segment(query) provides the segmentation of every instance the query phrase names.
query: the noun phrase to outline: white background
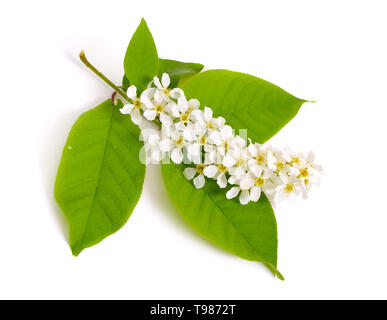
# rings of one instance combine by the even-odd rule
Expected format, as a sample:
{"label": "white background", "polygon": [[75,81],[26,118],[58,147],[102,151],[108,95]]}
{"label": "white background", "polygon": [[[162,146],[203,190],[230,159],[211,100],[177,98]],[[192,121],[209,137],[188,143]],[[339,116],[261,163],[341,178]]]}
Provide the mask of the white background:
{"label": "white background", "polygon": [[[387,231],[386,193],[387,187],[387,153],[385,147],[387,106],[386,99],[387,84],[386,1],[148,1],[68,1],[10,1],[3,3],[0,13],[1,46],[0,61],[1,112],[0,121],[1,154],[0,159],[0,298],[68,298],[191,299],[387,298],[386,255]],[[301,98],[319,101],[314,104],[304,104],[296,118],[273,139],[273,144],[281,147],[288,145],[299,151],[314,150],[326,173],[321,187],[314,189],[309,200],[283,205],[276,210],[279,230],[278,267],[287,281],[278,281],[260,264],[242,260],[218,249],[195,235],[183,221],[167,197],[158,169],[148,169],[143,195],[127,225],[95,247],[85,250],[78,258],[72,257],[68,244],[67,225],[53,198],[53,186],[61,151],[71,126],[81,112],[93,107],[110,95],[112,91],[78,62],[77,54],[84,49],[90,60],[118,84],[123,74],[122,62],[127,45],[142,16],[147,20],[161,57],[204,63],[207,69],[222,68],[251,73],[274,83]]]}

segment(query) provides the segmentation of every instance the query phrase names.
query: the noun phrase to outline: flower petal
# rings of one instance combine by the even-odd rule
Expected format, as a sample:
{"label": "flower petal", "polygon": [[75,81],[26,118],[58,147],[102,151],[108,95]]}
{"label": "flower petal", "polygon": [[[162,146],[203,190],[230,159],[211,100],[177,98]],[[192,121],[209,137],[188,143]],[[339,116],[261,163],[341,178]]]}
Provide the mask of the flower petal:
{"label": "flower petal", "polygon": [[203,111],[199,109],[195,110],[194,110],[190,112],[190,115],[189,113],[191,119],[196,122],[196,121],[200,121],[204,122],[203,115]]}
{"label": "flower petal", "polygon": [[222,142],[220,135],[218,131],[212,131],[209,137],[210,141],[214,144],[216,145],[220,145]]}
{"label": "flower petal", "polygon": [[199,100],[194,98],[193,98],[189,100],[188,103],[190,107],[194,110],[199,108],[200,104]]}
{"label": "flower petal", "polygon": [[233,176],[231,176],[228,180],[229,183],[232,184],[237,184],[239,183],[239,179],[237,177]]}
{"label": "flower petal", "polygon": [[248,177],[246,177],[241,180],[239,185],[240,185],[241,190],[248,190],[253,186],[254,182],[255,181]]}
{"label": "flower petal", "polygon": [[284,184],[287,184],[289,182],[289,178],[287,174],[288,173],[283,172],[285,171],[281,171],[280,170],[279,175]]}
{"label": "flower petal", "polygon": [[175,128],[178,130],[183,131],[187,128],[186,127],[183,121],[178,121],[180,122],[175,123]]}
{"label": "flower petal", "polygon": [[141,123],[142,117],[142,116],[139,110],[137,109],[133,109],[131,113],[131,119],[134,124],[139,125]]}
{"label": "flower petal", "polygon": [[164,113],[160,113],[160,122],[164,125],[168,126],[169,125],[173,123],[172,118]]}
{"label": "flower petal", "polygon": [[187,149],[187,152],[188,156],[194,157],[200,155],[200,145],[196,143],[195,143],[188,145],[186,149]]}
{"label": "flower petal", "polygon": [[127,104],[123,106],[120,110],[121,113],[124,114],[129,114],[130,112],[133,108],[133,104]]}
{"label": "flower petal", "polygon": [[248,191],[244,190],[243,190],[240,195],[239,199],[241,204],[244,205],[246,205],[250,200],[250,195]]}
{"label": "flower petal", "polygon": [[204,108],[203,117],[206,122],[207,122],[211,120],[213,115],[213,112],[211,108],[206,107]]}
{"label": "flower petal", "polygon": [[165,110],[169,113],[174,117],[176,118],[180,117],[179,109],[177,104],[174,102],[170,102],[165,106]]}
{"label": "flower petal", "polygon": [[225,118],[221,117],[219,117],[214,120],[214,121],[216,125],[218,128],[222,128],[225,124],[226,121]]}
{"label": "flower petal", "polygon": [[143,98],[147,98],[149,99],[153,98],[156,91],[156,89],[154,88],[149,88],[145,89],[141,94],[141,97],[140,98],[141,102],[143,102]]}
{"label": "flower petal", "polygon": [[182,162],[183,158],[183,154],[181,149],[180,148],[176,148],[172,150],[171,154],[171,158],[174,163],[178,164]]}
{"label": "flower petal", "polygon": [[227,181],[226,177],[224,173],[222,173],[218,176],[217,181],[217,183],[220,188],[225,188],[227,185]]}
{"label": "flower petal", "polygon": [[259,200],[261,193],[261,189],[259,187],[255,186],[250,190],[250,197],[251,201],[257,202]]}
{"label": "flower petal", "polygon": [[185,113],[187,111],[188,107],[188,103],[185,97],[180,97],[178,100],[178,106],[179,110],[181,113]]}
{"label": "flower petal", "polygon": [[188,180],[191,180],[194,176],[196,173],[197,172],[195,168],[187,167],[189,168],[185,168],[183,172],[184,177]]}
{"label": "flower petal", "polygon": [[133,85],[131,86],[127,89],[127,95],[130,99],[135,100],[133,99],[137,99],[137,91],[136,86]]}
{"label": "flower petal", "polygon": [[179,88],[176,88],[172,89],[169,93],[170,97],[174,98],[172,99],[177,99],[182,96],[184,96],[184,91]]}
{"label": "flower petal", "polygon": [[168,74],[167,73],[163,73],[162,76],[161,82],[163,87],[165,88],[169,88],[168,87],[170,83],[170,78]]}
{"label": "flower petal", "polygon": [[226,155],[223,159],[223,163],[222,163],[225,167],[229,168],[233,166],[236,163],[234,158],[228,155]]}
{"label": "flower petal", "polygon": [[187,127],[185,129],[184,127],[183,135],[184,139],[188,141],[194,141],[196,139],[195,134],[193,128]]}
{"label": "flower petal", "polygon": [[172,148],[173,142],[171,140],[167,139],[164,139],[160,141],[159,146],[160,150],[164,152],[169,152]]}
{"label": "flower petal", "polygon": [[196,188],[198,189],[202,188],[205,184],[205,179],[203,175],[204,174],[202,174],[198,175],[195,179],[194,177],[193,182]]}
{"label": "flower petal", "polygon": [[258,150],[255,144],[251,144],[248,146],[248,150],[253,157],[256,157],[258,154]]}
{"label": "flower petal", "polygon": [[235,198],[239,193],[240,189],[241,188],[234,186],[236,187],[232,187],[226,194],[226,198],[229,199]]}
{"label": "flower petal", "polygon": [[163,88],[158,77],[156,75],[153,80],[154,82],[154,83],[159,90],[162,90]]}
{"label": "flower petal", "polygon": [[158,145],[160,141],[160,137],[158,133],[152,133],[148,135],[146,139],[147,143],[148,144],[154,146],[158,146]]}
{"label": "flower petal", "polygon": [[154,105],[151,101],[149,97],[145,96],[144,95],[141,99],[141,101],[145,106],[148,109],[154,109],[155,106]]}
{"label": "flower petal", "polygon": [[156,105],[162,105],[165,100],[165,96],[161,91],[157,90],[155,93],[154,97],[154,101]]}
{"label": "flower petal", "polygon": [[249,167],[251,174],[252,172],[255,177],[260,177],[262,173],[262,167],[258,166],[255,161],[252,158],[251,160],[255,162],[255,164],[254,164]]}
{"label": "flower petal", "polygon": [[213,178],[218,171],[218,168],[217,167],[213,165],[210,165],[206,167],[203,172],[204,175],[210,178]]}
{"label": "flower petal", "polygon": [[156,118],[157,112],[154,110],[146,110],[143,114],[144,117],[148,120],[152,121]]}

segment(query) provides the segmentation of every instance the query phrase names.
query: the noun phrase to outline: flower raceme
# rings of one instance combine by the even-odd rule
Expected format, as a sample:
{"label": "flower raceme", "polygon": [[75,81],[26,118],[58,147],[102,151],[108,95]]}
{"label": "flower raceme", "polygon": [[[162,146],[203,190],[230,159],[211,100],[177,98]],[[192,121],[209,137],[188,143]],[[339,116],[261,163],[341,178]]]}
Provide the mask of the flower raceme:
{"label": "flower raceme", "polygon": [[182,89],[178,88],[169,89],[170,79],[167,73],[163,73],[161,80],[156,76],[138,98],[135,86],[130,86],[127,91],[127,95],[132,101],[120,110],[123,114],[130,114],[133,122],[138,125],[158,119],[162,125],[159,131],[142,131],[147,158],[147,162],[159,162],[163,159],[171,160],[177,164],[183,163],[187,165],[183,172],[185,178],[193,181],[195,188],[202,188],[205,184],[207,179],[215,179],[220,189],[230,187],[226,193],[226,198],[231,199],[239,196],[240,203],[244,205],[252,201],[258,201],[262,192],[266,194],[273,204],[277,203],[286,198],[291,201],[299,195],[306,199],[313,184],[319,184],[319,175],[322,171],[322,167],[314,163],[314,153],[310,152],[306,154],[294,153],[288,148],[281,150],[275,149],[267,143],[263,144],[253,143],[246,135],[246,130],[240,130],[239,135],[228,125],[223,117],[214,118],[212,109],[206,106],[199,110],[200,102],[196,99],[187,100]]}

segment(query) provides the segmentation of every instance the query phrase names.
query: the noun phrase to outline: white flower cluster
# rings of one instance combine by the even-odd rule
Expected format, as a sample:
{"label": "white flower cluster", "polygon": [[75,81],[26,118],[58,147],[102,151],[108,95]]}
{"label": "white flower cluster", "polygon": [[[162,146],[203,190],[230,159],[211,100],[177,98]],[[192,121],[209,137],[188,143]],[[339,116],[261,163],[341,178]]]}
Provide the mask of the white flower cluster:
{"label": "white flower cluster", "polygon": [[231,199],[239,196],[240,203],[244,205],[251,201],[258,201],[263,191],[274,204],[285,198],[291,200],[299,194],[306,198],[312,185],[319,183],[318,175],[323,169],[314,163],[314,155],[311,151],[307,155],[294,153],[289,149],[281,151],[273,148],[268,144],[261,145],[239,135],[235,135],[234,131],[222,117],[213,118],[213,110],[205,106],[203,110],[199,109],[200,104],[197,99],[187,100],[182,90],[178,88],[168,89],[170,82],[169,76],[163,73],[161,81],[156,76],[145,91],[138,98],[134,86],[129,87],[127,95],[133,102],[125,105],[120,111],[125,114],[131,114],[132,121],[138,125],[143,120],[160,122],[161,129],[157,135],[149,135],[145,138],[146,146],[151,158],[160,162],[166,155],[176,164],[183,163],[188,164],[183,173],[188,180],[192,180],[195,188],[201,188],[205,185],[206,179],[214,179],[220,188],[231,186],[226,194],[227,199]]}

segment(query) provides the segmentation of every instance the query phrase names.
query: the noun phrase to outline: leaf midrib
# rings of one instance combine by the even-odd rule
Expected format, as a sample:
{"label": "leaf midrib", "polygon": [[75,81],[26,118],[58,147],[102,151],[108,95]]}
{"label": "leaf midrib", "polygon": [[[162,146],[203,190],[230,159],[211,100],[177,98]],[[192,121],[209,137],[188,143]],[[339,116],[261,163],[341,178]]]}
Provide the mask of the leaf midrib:
{"label": "leaf midrib", "polygon": [[84,238],[90,219],[90,215],[94,206],[96,194],[99,184],[101,176],[102,168],[105,161],[105,157],[108,144],[108,142],[111,130],[113,114],[113,108],[111,108],[109,123],[106,135],[105,144],[101,162],[98,173],[98,177],[96,183],[96,185],[93,192],[93,196],[87,215],[87,219],[86,224],[83,230],[82,235],[79,242],[79,245],[83,244]]}

